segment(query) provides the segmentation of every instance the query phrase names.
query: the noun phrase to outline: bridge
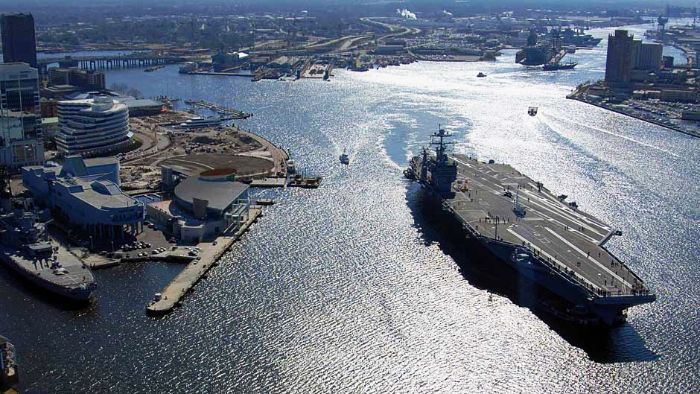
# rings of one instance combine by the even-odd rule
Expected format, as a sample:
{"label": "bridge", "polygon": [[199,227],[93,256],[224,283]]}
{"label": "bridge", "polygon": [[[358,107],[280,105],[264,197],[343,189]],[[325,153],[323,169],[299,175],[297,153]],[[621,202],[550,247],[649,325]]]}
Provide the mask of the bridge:
{"label": "bridge", "polygon": [[40,72],[46,73],[49,65],[57,64],[62,68],[77,67],[86,70],[98,70],[128,68],[136,68],[179,63],[185,62],[187,59],[181,56],[163,55],[158,55],[151,53],[132,53],[134,54],[103,56],[68,56],[53,58],[48,58],[38,59],[38,65]]}

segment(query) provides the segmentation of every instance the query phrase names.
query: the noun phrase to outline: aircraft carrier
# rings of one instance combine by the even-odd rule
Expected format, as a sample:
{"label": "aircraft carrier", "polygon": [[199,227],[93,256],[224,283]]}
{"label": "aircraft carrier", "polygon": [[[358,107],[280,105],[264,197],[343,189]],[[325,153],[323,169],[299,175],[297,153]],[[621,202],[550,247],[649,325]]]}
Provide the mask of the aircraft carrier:
{"label": "aircraft carrier", "polygon": [[597,324],[612,325],[625,320],[625,309],[635,305],[653,302],[656,298],[633,271],[604,247],[613,236],[623,234],[591,215],[579,210],[575,202],[566,203],[566,196],[556,196],[540,183],[534,181],[506,164],[486,163],[461,155],[448,155],[448,134],[441,128],[432,137],[431,144],[436,147],[434,153],[425,148],[421,155],[414,157],[404,173],[407,178],[418,181],[431,199],[463,229],[466,237],[474,240],[518,274],[527,278],[558,296],[565,307],[551,307],[555,315],[576,324]]}

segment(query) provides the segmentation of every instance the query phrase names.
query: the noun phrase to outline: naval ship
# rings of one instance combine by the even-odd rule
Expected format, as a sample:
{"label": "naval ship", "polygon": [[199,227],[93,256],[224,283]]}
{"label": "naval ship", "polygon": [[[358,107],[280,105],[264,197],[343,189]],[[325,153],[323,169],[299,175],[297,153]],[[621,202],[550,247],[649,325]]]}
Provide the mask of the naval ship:
{"label": "naval ship", "polygon": [[10,387],[18,383],[18,369],[16,361],[16,355],[14,346],[4,337],[0,336],[0,390]]}
{"label": "naval ship", "polygon": [[656,298],[637,275],[604,246],[614,236],[623,234],[591,215],[581,211],[575,202],[567,202],[564,195],[555,196],[540,182],[535,182],[508,165],[481,161],[462,155],[448,154],[449,134],[440,128],[431,138],[432,152],[427,148],[411,160],[410,165],[404,172],[405,176],[420,183],[427,196],[427,201],[435,202],[451,221],[462,229],[465,237],[509,267],[519,276],[525,277],[557,296],[557,303],[544,303],[555,316],[575,324],[614,325],[625,320],[627,307],[653,302]]}
{"label": "naval ship", "polygon": [[26,200],[17,199],[11,201],[9,206],[0,209],[0,264],[10,269],[29,282],[42,289],[69,300],[78,301],[88,301],[96,287],[96,283],[90,270],[75,256],[69,252],[62,246],[54,243],[49,240],[44,223],[38,219],[38,214],[27,208]]}

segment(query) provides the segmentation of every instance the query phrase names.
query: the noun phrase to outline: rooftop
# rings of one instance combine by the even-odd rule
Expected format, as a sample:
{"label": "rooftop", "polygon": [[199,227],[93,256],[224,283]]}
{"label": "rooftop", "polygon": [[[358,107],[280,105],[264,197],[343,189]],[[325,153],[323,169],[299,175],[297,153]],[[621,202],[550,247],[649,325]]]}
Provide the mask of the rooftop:
{"label": "rooftop", "polygon": [[59,178],[56,182],[61,184],[71,189],[71,194],[76,197],[95,207],[106,208],[118,208],[134,206],[139,203],[122,192],[117,185],[110,181],[104,180],[89,181],[78,178]]}
{"label": "rooftop", "polygon": [[248,189],[248,185],[236,181],[218,180],[213,181],[200,178],[196,176],[191,176],[180,182],[175,188],[175,195],[182,200],[192,204],[195,198],[208,201],[208,208],[223,211],[228,207],[244,193]]}

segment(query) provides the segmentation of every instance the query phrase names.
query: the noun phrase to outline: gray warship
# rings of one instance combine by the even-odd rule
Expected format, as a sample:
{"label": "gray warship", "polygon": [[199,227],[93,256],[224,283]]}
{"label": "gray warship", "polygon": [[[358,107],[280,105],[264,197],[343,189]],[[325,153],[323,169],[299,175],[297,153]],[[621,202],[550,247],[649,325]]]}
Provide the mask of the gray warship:
{"label": "gray warship", "polygon": [[0,336],[0,390],[11,387],[18,383],[18,370],[15,349],[12,343],[4,337]]}
{"label": "gray warship", "polygon": [[[30,199],[12,198],[2,168],[0,170],[0,263],[37,287],[68,300],[79,301],[86,301],[90,299],[96,287],[96,282],[89,268],[60,244],[51,241],[46,230],[46,223],[39,218],[43,214],[35,209]],[[49,216],[44,210],[44,218]]]}
{"label": "gray warship", "polygon": [[656,298],[637,275],[619,259],[606,249],[605,245],[611,238],[622,234],[591,215],[581,211],[575,202],[567,202],[564,195],[557,196],[545,188],[543,184],[532,180],[508,165],[481,161],[462,155],[447,153],[449,134],[442,128],[430,138],[435,149],[434,153],[425,147],[420,155],[413,158],[404,173],[406,177],[419,182],[431,201],[435,202],[451,221],[460,226],[466,238],[474,241],[506,265],[512,268],[517,275],[525,277],[557,296],[565,307],[552,307],[550,311],[558,317],[575,324],[614,325],[625,320],[627,307],[653,302]]}

